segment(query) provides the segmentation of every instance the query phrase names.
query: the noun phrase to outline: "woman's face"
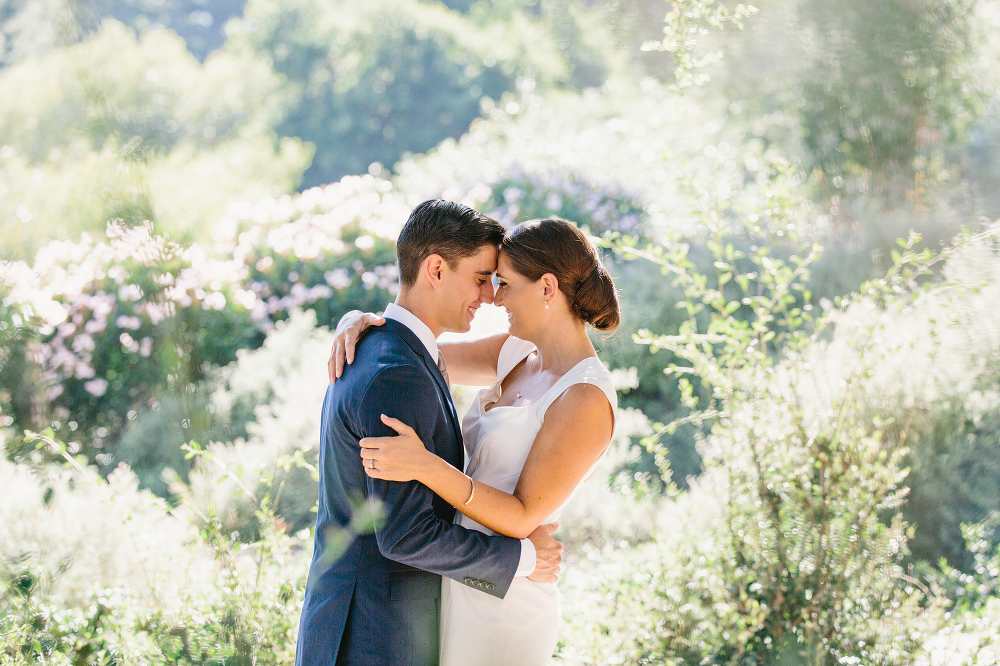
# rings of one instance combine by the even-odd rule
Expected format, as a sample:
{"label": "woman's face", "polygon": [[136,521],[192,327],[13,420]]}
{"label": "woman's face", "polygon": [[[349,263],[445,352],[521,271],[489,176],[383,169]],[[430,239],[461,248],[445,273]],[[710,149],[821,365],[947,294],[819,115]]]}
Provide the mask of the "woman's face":
{"label": "woman's face", "polygon": [[510,334],[521,339],[530,339],[531,332],[536,329],[543,315],[544,309],[544,285],[542,280],[532,281],[515,271],[504,253],[500,251],[497,270],[498,285],[493,304],[506,308],[508,313],[509,329]]}

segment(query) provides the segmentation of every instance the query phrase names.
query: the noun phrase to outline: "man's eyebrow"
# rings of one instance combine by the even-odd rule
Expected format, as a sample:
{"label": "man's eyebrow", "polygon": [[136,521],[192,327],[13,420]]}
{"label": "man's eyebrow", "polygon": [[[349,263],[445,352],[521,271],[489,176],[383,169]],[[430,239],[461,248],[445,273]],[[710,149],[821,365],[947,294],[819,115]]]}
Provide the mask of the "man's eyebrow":
{"label": "man's eyebrow", "polygon": [[481,270],[483,271],[478,271],[477,274],[483,276],[487,276],[491,277],[493,275],[494,271],[490,270]]}

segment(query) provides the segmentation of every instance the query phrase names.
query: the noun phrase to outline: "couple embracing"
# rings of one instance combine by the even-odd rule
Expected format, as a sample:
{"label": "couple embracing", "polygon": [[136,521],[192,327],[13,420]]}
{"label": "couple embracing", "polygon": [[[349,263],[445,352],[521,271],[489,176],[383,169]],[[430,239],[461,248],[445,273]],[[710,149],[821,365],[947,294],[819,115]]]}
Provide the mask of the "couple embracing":
{"label": "couple embracing", "polygon": [[[459,203],[431,199],[414,209],[396,243],[401,289],[382,317],[352,312],[341,321],[330,362],[332,375],[322,411],[319,498],[315,548],[300,625],[296,665],[533,665],[546,663],[556,647],[559,619],[557,580],[563,547],[551,537],[561,509],[597,463],[611,440],[617,401],[608,370],[599,361],[587,334],[587,325],[610,331],[619,323],[618,293],[586,236],[564,219],[525,221],[507,232],[495,221]],[[480,304],[493,303],[508,310],[509,332],[477,340],[437,344],[441,332],[467,332]],[[352,523],[352,508],[361,498],[378,508],[382,516],[373,533],[360,534],[331,561],[326,555],[329,537]],[[460,423],[450,394],[449,382],[485,387]]]}

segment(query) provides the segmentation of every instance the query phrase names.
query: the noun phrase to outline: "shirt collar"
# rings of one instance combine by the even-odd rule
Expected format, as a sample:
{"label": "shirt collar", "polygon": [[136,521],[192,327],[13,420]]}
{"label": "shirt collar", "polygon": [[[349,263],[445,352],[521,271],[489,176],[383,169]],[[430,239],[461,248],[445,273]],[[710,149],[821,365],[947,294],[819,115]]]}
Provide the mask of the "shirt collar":
{"label": "shirt collar", "polygon": [[395,303],[389,303],[385,309],[383,316],[387,319],[392,319],[407,327],[410,331],[414,333],[425,347],[433,360],[437,363],[439,351],[437,343],[434,335],[430,328],[415,315]]}

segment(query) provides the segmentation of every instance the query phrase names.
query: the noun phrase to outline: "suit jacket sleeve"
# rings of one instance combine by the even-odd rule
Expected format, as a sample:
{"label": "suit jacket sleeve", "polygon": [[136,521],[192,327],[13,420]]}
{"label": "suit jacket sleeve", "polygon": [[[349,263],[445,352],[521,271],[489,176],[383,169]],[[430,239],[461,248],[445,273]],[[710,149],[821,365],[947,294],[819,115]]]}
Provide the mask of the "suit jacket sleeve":
{"label": "suit jacket sleeve", "polygon": [[[519,540],[499,535],[492,536],[454,524],[437,515],[433,510],[434,492],[418,482],[396,482],[367,478],[368,500],[381,500],[383,520],[376,532],[378,546],[384,556],[395,561],[451,578],[501,598],[506,594],[519,562],[521,547]],[[392,366],[381,369],[365,393],[359,412],[359,424],[364,436],[391,436],[397,433],[380,421],[380,414],[386,414],[410,425],[429,449],[434,453],[434,433],[441,430],[440,417],[433,378],[411,366]]]}

